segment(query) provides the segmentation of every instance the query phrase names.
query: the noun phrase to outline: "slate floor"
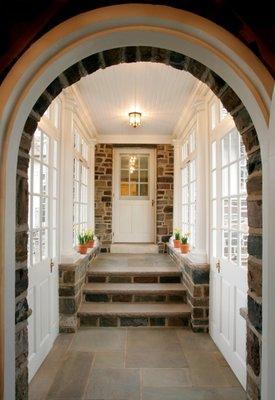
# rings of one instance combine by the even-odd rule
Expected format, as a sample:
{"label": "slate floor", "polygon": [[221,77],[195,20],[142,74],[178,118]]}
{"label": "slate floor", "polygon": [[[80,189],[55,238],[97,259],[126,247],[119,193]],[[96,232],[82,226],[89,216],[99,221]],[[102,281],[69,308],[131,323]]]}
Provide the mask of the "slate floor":
{"label": "slate floor", "polygon": [[196,334],[186,329],[150,328],[87,328],[79,330],[76,334],[63,334],[58,337],[52,350],[40,368],[30,384],[29,400],[183,400],[244,400],[246,396],[239,383],[208,334]]}

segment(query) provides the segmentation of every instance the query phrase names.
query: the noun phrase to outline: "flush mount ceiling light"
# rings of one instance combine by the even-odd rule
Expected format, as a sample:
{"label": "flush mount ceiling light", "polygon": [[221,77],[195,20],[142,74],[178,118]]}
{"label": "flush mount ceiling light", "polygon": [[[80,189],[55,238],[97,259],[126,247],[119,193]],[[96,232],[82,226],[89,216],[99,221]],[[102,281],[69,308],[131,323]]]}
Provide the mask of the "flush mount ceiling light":
{"label": "flush mount ceiling light", "polygon": [[141,124],[141,113],[139,112],[130,112],[129,115],[129,122],[130,126],[131,126],[135,128],[140,126]]}

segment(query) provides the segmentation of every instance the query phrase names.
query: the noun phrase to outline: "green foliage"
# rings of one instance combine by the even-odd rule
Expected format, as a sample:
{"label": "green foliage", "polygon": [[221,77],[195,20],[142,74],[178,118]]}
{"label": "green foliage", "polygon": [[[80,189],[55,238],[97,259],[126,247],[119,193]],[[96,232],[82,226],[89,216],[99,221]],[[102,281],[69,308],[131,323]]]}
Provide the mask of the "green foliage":
{"label": "green foliage", "polygon": [[81,233],[83,234],[78,234],[78,241],[80,245],[85,245],[87,242],[88,241],[87,236],[85,233]]}
{"label": "green foliage", "polygon": [[179,229],[175,229],[174,236],[175,240],[180,240],[181,234],[181,233]]}
{"label": "green foliage", "polygon": [[91,241],[94,240],[94,233],[92,229],[87,229],[85,232],[86,238],[87,236],[87,241]]}
{"label": "green foliage", "polygon": [[190,236],[190,232],[187,233],[182,235],[181,238],[181,243],[184,244],[188,244],[188,239]]}

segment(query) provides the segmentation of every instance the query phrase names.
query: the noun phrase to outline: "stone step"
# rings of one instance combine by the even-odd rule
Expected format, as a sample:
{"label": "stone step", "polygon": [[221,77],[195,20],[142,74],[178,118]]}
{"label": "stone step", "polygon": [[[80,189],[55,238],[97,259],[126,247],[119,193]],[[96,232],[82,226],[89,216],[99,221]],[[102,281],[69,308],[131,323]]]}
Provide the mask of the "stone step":
{"label": "stone step", "polygon": [[111,244],[110,249],[111,254],[157,254],[159,253],[159,249],[158,245],[154,244],[142,243],[115,243]]}
{"label": "stone step", "polygon": [[143,266],[139,265],[130,267],[127,265],[110,265],[102,263],[91,265],[87,272],[87,282],[116,283],[181,283],[181,273],[177,266],[173,265],[166,266],[158,265],[151,265]]}
{"label": "stone step", "polygon": [[182,303],[186,302],[186,288],[183,284],[175,283],[165,284],[167,283],[155,284],[142,284],[132,283],[128,284],[118,283],[89,283],[84,286],[83,291],[84,298],[86,302],[137,302],[141,303],[148,302],[159,302]]}
{"label": "stone step", "polygon": [[186,304],[175,304],[133,303],[81,303],[78,313],[81,326],[100,326],[109,327],[119,326],[124,327],[131,326],[135,327],[142,326],[152,327],[153,326],[181,326],[181,327],[189,325],[190,317],[190,306]]}

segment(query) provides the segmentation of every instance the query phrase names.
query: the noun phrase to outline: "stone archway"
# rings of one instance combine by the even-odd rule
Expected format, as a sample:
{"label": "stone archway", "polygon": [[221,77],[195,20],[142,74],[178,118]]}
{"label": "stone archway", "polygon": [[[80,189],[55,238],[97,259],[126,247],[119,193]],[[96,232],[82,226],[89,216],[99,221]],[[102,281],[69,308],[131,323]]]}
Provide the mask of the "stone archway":
{"label": "stone archway", "polygon": [[22,263],[22,267],[16,270],[16,312],[15,317],[17,329],[16,334],[16,379],[17,399],[26,399],[27,394],[27,347],[28,343],[27,334],[27,328],[28,306],[26,298],[26,292],[28,285],[28,273],[26,264],[27,250],[28,193],[28,156],[33,134],[41,117],[53,100],[62,90],[78,81],[82,77],[104,68],[121,63],[131,63],[140,61],[163,63],[177,69],[187,71],[207,85],[221,101],[234,120],[237,128],[242,136],[248,156],[248,180],[247,184],[248,200],[248,215],[249,229],[248,250],[249,254],[248,273],[249,292],[248,297],[248,326],[247,335],[248,373],[247,388],[250,398],[255,399],[260,396],[260,386],[259,381],[260,373],[262,316],[261,305],[262,285],[261,270],[262,248],[262,168],[259,142],[255,128],[249,114],[240,99],[232,89],[221,77],[201,63],[185,55],[169,50],[144,46],[133,46],[106,50],[89,56],[74,64],[58,76],[54,80],[39,97],[32,109],[25,124],[20,143],[18,157],[16,187],[17,192],[16,209],[16,263]]}

